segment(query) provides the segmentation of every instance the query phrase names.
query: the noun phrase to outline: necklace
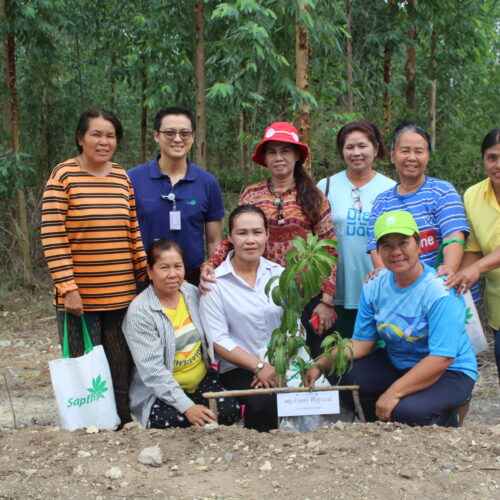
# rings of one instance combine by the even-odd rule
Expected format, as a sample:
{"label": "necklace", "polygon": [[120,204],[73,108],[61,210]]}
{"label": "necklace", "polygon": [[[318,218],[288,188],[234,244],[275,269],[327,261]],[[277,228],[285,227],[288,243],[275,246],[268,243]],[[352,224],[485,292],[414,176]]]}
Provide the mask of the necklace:
{"label": "necklace", "polygon": [[286,195],[290,193],[295,186],[295,182],[293,179],[291,185],[287,189],[280,193],[275,193],[271,179],[268,179],[268,184],[267,182],[269,192],[275,197],[274,202],[273,200],[273,205],[277,207],[278,211],[278,225],[284,225],[285,223],[284,215],[283,210],[283,200],[282,198]]}

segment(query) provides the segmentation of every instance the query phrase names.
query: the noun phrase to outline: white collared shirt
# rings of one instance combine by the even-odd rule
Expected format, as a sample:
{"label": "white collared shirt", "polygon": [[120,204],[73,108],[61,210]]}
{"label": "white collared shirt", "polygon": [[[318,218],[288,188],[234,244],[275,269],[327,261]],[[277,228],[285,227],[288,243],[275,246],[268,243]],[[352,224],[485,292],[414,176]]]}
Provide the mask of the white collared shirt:
{"label": "white collared shirt", "polygon": [[[201,297],[200,302],[200,316],[208,339],[230,351],[237,347],[241,348],[252,355],[259,356],[259,350],[267,346],[273,330],[279,326],[282,314],[282,308],[275,305],[270,297],[265,294],[265,287],[271,277],[281,275],[285,268],[262,257],[261,256],[254,287],[250,287],[245,281],[236,274],[230,260],[234,254],[234,250],[228,254],[226,260],[215,270],[216,284],[211,284],[212,290]],[[223,373],[237,367],[217,356],[220,361],[219,371]]]}

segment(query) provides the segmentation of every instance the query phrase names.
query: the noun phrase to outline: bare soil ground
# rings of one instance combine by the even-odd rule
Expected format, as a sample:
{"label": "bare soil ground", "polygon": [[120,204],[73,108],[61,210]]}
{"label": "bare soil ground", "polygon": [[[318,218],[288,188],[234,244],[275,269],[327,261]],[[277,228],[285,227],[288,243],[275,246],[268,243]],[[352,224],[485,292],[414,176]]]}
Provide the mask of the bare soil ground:
{"label": "bare soil ground", "polygon": [[[427,428],[411,428],[395,424],[335,424],[329,428],[302,434],[277,432],[262,434],[237,427],[159,431],[143,429],[134,423],[122,431],[90,434],[83,431],[70,432],[59,429],[47,362],[61,356],[48,291],[38,290],[29,295],[15,294],[0,306],[0,498],[68,498],[115,499],[119,498],[216,499],[258,499],[264,497],[296,499],[367,498],[399,499],[404,498],[500,498],[500,392],[491,350],[481,355],[481,375],[476,385],[470,411],[464,427],[459,429]],[[159,468],[138,463],[137,458],[143,447],[160,446],[164,462]]]}

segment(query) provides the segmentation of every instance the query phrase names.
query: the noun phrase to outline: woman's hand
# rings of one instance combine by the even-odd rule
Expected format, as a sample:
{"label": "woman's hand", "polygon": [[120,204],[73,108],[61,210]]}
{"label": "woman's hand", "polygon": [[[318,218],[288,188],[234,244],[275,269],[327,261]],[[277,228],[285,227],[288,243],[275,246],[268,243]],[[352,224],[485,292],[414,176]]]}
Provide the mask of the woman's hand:
{"label": "woman's hand", "polygon": [[456,270],[457,269],[444,263],[437,267],[438,274],[437,272],[436,277],[445,276],[449,276],[455,273]]}
{"label": "woman's hand", "polygon": [[206,407],[198,404],[195,404],[189,408],[184,414],[191,424],[195,426],[203,426],[208,423],[212,423],[216,422],[216,417],[212,411]]}
{"label": "woman's hand", "polygon": [[211,291],[211,288],[208,283],[215,283],[216,281],[215,276],[215,272],[214,268],[210,265],[204,265],[201,270],[200,276],[199,291],[200,295],[204,295],[206,293]]}
{"label": "woman's hand", "polygon": [[78,316],[82,316],[84,312],[83,303],[80,295],[78,290],[73,290],[68,292],[64,295],[64,303],[65,311],[71,314]]}
{"label": "woman's hand", "polygon": [[318,365],[314,363],[309,368],[306,373],[306,377],[305,386],[310,388],[313,389],[315,385],[316,380],[322,375],[322,372]]}
{"label": "woman's hand", "polygon": [[450,288],[457,287],[456,295],[464,294],[470,289],[471,285],[479,279],[480,275],[480,268],[478,264],[474,263],[469,266],[454,273],[450,273],[447,277],[445,281],[448,291]]}
{"label": "woman's hand", "polygon": [[400,398],[398,397],[388,389],[388,390],[381,395],[378,399],[376,403],[376,414],[379,419],[383,421],[387,421],[391,420],[392,412],[399,402]]}
{"label": "woman's hand", "polygon": [[254,378],[251,384],[251,388],[263,388],[279,387],[278,383],[275,377],[275,367],[266,362],[263,367]]}
{"label": "woman's hand", "polygon": [[374,279],[383,268],[384,270],[384,266],[380,266],[375,268],[367,274],[365,278],[364,283],[366,283],[370,280]]}
{"label": "woman's hand", "polygon": [[[323,335],[325,331],[330,329],[333,325],[336,318],[334,309],[320,302],[314,309],[312,313],[312,317],[317,313],[319,320],[319,324],[318,335]],[[328,302],[333,302],[331,298]]]}

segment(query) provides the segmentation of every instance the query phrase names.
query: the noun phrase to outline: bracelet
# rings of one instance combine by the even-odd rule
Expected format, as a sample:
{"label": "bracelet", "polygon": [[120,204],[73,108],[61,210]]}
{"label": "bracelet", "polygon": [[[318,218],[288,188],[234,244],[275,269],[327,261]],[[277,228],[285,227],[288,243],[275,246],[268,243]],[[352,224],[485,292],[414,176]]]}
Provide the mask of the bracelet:
{"label": "bracelet", "polygon": [[209,266],[214,270],[215,270],[217,266],[216,266],[209,261],[207,260],[201,265],[199,269],[200,269],[200,273],[202,273],[205,267]]}
{"label": "bracelet", "polygon": [[445,247],[449,244],[454,242],[459,243],[464,249],[465,247],[465,242],[457,238],[452,238],[442,242],[438,250],[434,265],[435,268],[439,267],[439,266],[443,261],[443,252]]}
{"label": "bracelet", "polygon": [[319,302],[324,305],[330,308],[334,309],[334,305],[327,302],[322,299],[320,299]]}

